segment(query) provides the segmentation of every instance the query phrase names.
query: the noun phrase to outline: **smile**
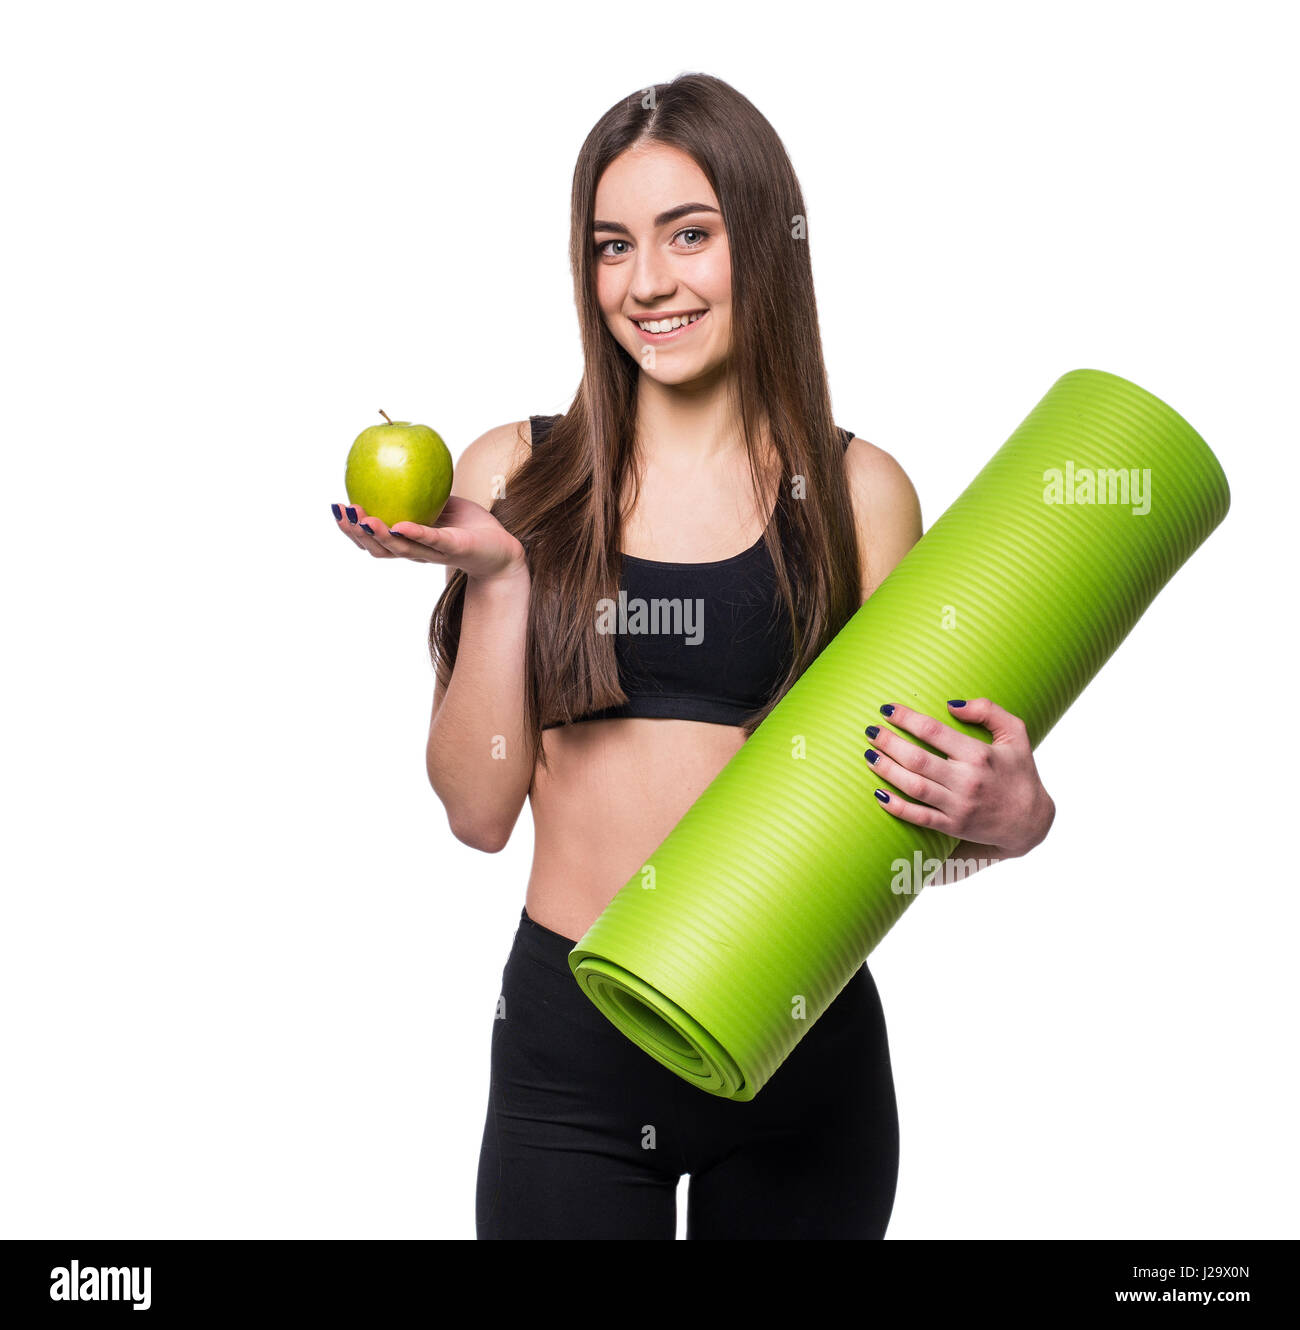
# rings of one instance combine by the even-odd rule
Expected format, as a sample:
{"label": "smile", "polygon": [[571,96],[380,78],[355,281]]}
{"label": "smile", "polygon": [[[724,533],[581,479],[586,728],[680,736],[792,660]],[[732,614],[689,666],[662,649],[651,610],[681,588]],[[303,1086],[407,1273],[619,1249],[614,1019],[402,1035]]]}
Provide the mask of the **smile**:
{"label": "smile", "polygon": [[653,343],[661,343],[678,338],[692,329],[707,316],[708,310],[702,310],[655,320],[631,320],[644,340]]}

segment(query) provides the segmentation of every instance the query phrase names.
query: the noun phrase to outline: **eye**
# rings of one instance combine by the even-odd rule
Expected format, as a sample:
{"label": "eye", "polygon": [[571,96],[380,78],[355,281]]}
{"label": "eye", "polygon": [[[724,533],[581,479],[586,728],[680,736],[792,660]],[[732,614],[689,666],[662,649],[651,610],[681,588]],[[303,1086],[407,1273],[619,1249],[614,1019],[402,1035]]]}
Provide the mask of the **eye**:
{"label": "eye", "polygon": [[618,257],[622,255],[612,254],[607,252],[607,246],[617,244],[626,245],[629,243],[624,240],[612,240],[604,242],[596,242],[595,249],[597,256],[608,257]]}
{"label": "eye", "polygon": [[687,248],[694,248],[703,243],[703,240],[708,238],[709,232],[701,228],[690,227],[692,228],[685,228],[674,235],[674,240],[679,236],[695,235],[702,238],[694,243],[688,244]]}

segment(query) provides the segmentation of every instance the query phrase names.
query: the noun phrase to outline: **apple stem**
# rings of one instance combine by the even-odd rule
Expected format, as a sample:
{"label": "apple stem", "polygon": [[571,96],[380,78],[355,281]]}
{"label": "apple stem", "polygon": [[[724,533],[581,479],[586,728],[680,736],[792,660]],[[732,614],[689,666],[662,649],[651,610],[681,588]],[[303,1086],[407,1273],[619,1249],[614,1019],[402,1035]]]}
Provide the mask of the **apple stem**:
{"label": "apple stem", "polygon": [[383,415],[385,419],[389,424],[393,423],[391,420],[381,408],[379,414]]}

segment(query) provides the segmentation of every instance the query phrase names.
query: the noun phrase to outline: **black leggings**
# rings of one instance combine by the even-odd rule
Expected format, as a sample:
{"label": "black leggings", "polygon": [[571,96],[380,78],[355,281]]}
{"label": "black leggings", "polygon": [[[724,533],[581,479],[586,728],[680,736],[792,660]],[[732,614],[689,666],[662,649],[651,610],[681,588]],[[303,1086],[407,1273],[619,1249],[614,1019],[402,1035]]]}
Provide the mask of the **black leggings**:
{"label": "black leggings", "polygon": [[883,1238],[893,1205],[898,1167],[898,1119],[883,1009],[873,980],[865,963],[750,1102],[726,1100],[694,1087],[661,1065],[620,1032],[581,991],[566,962],[573,941],[531,920],[524,909],[504,971],[492,1035],[490,1091],[477,1177],[476,1233],[479,1239],[675,1239],[676,1185],[688,1173],[687,1239],[876,1239]]}

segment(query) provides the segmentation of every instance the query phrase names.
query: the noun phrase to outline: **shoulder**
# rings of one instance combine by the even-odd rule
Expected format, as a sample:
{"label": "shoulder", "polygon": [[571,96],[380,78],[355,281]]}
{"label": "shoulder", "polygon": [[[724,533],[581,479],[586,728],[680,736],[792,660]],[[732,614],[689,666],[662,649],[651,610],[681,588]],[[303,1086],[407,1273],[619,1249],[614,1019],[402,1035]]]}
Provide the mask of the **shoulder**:
{"label": "shoulder", "polygon": [[531,431],[529,419],[508,423],[489,429],[466,446],[455,463],[451,494],[471,500],[489,509],[505,482],[528,456],[531,446]]}
{"label": "shoulder", "polygon": [[863,600],[867,598],[920,538],[923,532],[920,504],[914,487],[902,466],[890,453],[872,443],[855,436],[845,450],[845,463],[857,528]]}

